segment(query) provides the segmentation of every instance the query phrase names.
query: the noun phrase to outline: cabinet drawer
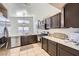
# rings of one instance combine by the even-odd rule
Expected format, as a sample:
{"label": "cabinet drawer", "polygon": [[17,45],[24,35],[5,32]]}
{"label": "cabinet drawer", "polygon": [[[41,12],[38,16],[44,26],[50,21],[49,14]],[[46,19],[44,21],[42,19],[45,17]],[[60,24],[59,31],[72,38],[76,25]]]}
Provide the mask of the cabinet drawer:
{"label": "cabinet drawer", "polygon": [[59,44],[58,43],[58,48],[60,48],[72,54],[73,55],[79,56],[79,51],[69,47]]}
{"label": "cabinet drawer", "polygon": [[28,45],[28,44],[37,43],[37,35],[30,35],[28,36],[21,36],[21,46]]}
{"label": "cabinet drawer", "polygon": [[[56,48],[55,47],[51,48],[53,47],[48,47],[48,54],[52,56],[56,56]],[[54,50],[54,48],[55,48],[55,49]]]}
{"label": "cabinet drawer", "polygon": [[27,36],[21,36],[21,46],[28,45],[29,43],[29,41],[27,40],[29,40]]}
{"label": "cabinet drawer", "polygon": [[48,45],[48,39],[42,38],[42,47],[47,53],[48,49],[47,51]]}
{"label": "cabinet drawer", "polygon": [[52,56],[56,56],[57,55],[56,52],[57,54],[56,43],[55,42],[48,40],[48,54]]}
{"label": "cabinet drawer", "polygon": [[56,51],[51,50],[53,49],[48,49],[48,54],[51,56],[56,56]]}
{"label": "cabinet drawer", "polygon": [[74,55],[60,48],[57,50],[59,50],[59,54],[57,55],[62,56],[74,56]]}
{"label": "cabinet drawer", "polygon": [[48,49],[53,50],[51,51],[56,51],[56,45],[51,45],[53,44],[48,41]]}
{"label": "cabinet drawer", "polygon": [[30,35],[32,36],[28,36],[29,40],[29,42],[30,44],[38,42],[37,41],[37,35]]}
{"label": "cabinet drawer", "polygon": [[52,44],[50,45],[55,45],[56,47],[56,42],[49,40],[47,41],[50,43]]}

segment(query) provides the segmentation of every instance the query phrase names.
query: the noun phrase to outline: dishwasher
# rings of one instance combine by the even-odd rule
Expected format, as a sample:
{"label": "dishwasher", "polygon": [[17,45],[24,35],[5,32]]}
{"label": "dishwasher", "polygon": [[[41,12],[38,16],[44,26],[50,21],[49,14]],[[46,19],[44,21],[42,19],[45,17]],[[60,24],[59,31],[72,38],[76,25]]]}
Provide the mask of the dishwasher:
{"label": "dishwasher", "polygon": [[18,47],[20,46],[20,36],[15,36],[11,37],[11,48]]}

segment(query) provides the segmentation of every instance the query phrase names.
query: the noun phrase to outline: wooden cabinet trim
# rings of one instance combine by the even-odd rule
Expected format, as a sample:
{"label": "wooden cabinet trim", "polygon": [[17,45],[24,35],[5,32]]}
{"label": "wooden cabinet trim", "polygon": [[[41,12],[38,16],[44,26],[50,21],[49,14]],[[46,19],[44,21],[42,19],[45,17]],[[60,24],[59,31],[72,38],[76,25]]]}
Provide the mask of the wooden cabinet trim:
{"label": "wooden cabinet trim", "polygon": [[[48,40],[48,43],[47,43],[47,51],[46,51],[49,55],[54,56],[56,55],[56,56],[64,56],[65,55],[65,56],[79,56],[79,51],[64,45],[58,43],[56,42],[53,42],[54,41],[48,40],[48,39],[45,39]],[[43,42],[42,42],[42,45],[43,45]],[[65,53],[64,55],[63,53]],[[67,54],[69,54],[67,55]],[[63,54],[63,55],[62,55]]]}

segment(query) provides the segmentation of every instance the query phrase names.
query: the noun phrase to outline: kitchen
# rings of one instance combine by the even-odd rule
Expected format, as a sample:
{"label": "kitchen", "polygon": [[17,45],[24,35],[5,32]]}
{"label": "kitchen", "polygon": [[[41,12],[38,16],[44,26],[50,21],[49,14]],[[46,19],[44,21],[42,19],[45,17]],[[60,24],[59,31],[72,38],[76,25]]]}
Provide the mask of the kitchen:
{"label": "kitchen", "polygon": [[[78,14],[79,4],[77,3],[4,3],[0,5],[1,13],[0,15],[5,17],[4,22],[2,19],[4,18],[1,18],[0,22],[1,21],[4,23],[1,23],[4,28],[5,29],[0,30],[2,34],[0,34],[1,35],[2,35],[0,39],[0,48],[2,52],[1,54],[0,52],[0,55],[9,55],[7,54],[17,55],[21,56],[21,55],[28,56],[25,50],[30,50],[30,49],[32,50],[27,53],[31,56],[32,53],[33,56],[75,56],[79,56],[79,38],[78,40],[79,34],[79,19],[78,21],[79,17]],[[33,48],[36,53],[35,55],[34,54],[32,51]],[[20,50],[23,51],[20,55],[20,51]],[[4,47],[6,51],[3,50]],[[2,29],[3,27],[0,26]],[[40,52],[41,50],[41,54]],[[5,21],[6,20],[8,21]]]}

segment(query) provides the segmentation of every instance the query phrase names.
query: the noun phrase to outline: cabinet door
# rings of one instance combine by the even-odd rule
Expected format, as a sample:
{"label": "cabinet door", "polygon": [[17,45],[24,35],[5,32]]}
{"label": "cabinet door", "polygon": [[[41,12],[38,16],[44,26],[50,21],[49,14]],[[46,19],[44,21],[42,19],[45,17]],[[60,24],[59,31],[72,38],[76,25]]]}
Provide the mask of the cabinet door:
{"label": "cabinet door", "polygon": [[49,29],[51,28],[51,18],[50,17],[46,19],[46,28]]}
{"label": "cabinet door", "polygon": [[57,51],[56,47],[56,43],[52,41],[48,40],[48,54],[52,56],[56,56]]}
{"label": "cabinet door", "polygon": [[79,28],[79,3],[69,3],[65,5],[64,10],[64,27],[68,28],[71,27],[75,28]]}
{"label": "cabinet door", "polygon": [[56,15],[51,17],[51,27],[54,28],[60,28],[61,26],[61,13],[60,13]]}
{"label": "cabinet door", "polygon": [[58,45],[58,55],[63,56],[79,56],[79,51],[69,47],[59,44]]}
{"label": "cabinet door", "polygon": [[74,56],[74,55],[60,48],[59,49],[59,56]]}
{"label": "cabinet door", "polygon": [[28,42],[29,38],[28,36],[21,36],[21,46],[23,46],[29,44],[29,40]]}
{"label": "cabinet door", "polygon": [[29,44],[36,43],[37,43],[37,35],[32,35],[28,36],[29,40],[28,39],[29,43]]}
{"label": "cabinet door", "polygon": [[28,36],[21,36],[21,46],[28,45],[28,44],[37,43],[37,35],[30,35]]}
{"label": "cabinet door", "polygon": [[48,40],[44,38],[42,38],[42,47],[47,53],[47,45],[48,41],[47,43]]}

